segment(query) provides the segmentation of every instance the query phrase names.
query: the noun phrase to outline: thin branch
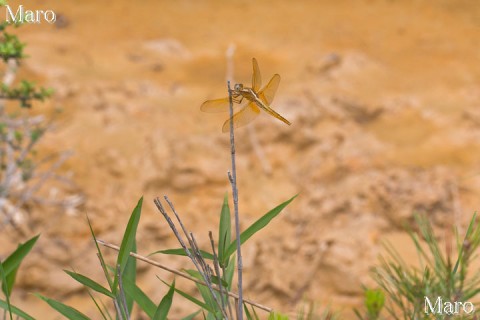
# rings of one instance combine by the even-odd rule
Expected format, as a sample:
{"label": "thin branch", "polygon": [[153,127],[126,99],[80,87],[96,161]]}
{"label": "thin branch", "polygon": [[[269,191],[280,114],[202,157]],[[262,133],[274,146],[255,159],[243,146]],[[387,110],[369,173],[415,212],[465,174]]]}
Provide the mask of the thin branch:
{"label": "thin branch", "polygon": [[[220,290],[221,296],[222,309],[225,309],[225,302],[223,297],[224,291],[224,289],[222,283],[222,278],[220,272],[218,257],[216,253],[213,237],[212,233],[213,232],[209,231],[209,235],[213,256],[213,261],[215,273],[217,278],[218,284]],[[229,311],[231,319],[233,319],[230,308]]]}
{"label": "thin branch", "polygon": [[231,184],[232,189],[234,206],[235,226],[236,237],[237,251],[237,260],[238,292],[239,294],[237,311],[239,320],[243,320],[243,263],[241,251],[240,232],[240,221],[238,205],[238,191],[236,175],[235,148],[234,135],[233,114],[233,110],[232,91],[230,87],[230,83],[228,80],[227,84],[228,88],[230,111],[230,138],[231,152],[232,174],[229,173],[229,177]]}
{"label": "thin branch", "polygon": [[221,305],[216,294],[215,293],[211,281],[210,277],[210,273],[206,267],[205,268],[205,263],[202,257],[194,239],[187,231],[175,209],[172,202],[165,195],[165,199],[169,205],[172,211],[175,215],[186,237],[189,242],[191,250],[186,247],[185,243],[180,235],[173,222],[168,215],[162,205],[159,198],[155,198],[154,202],[157,207],[166,220],[173,232],[177,239],[188,256],[195,266],[197,270],[201,275],[203,279],[213,298],[222,312],[224,317],[227,318],[227,315],[224,309],[221,308]]}
{"label": "thin branch", "polygon": [[[162,264],[154,260],[145,257],[136,253],[130,251],[130,256],[131,256],[138,260],[142,261],[159,268],[183,278],[201,285],[207,286],[207,284],[200,280],[180,271],[173,269]],[[273,312],[273,309],[263,305],[257,303],[247,299],[244,299],[244,302],[267,312]],[[113,244],[111,244],[97,238],[97,243],[105,247],[118,251],[121,248]],[[227,290],[227,294],[234,299],[238,299],[238,294],[228,291]],[[219,292],[221,291],[217,286],[213,286],[213,289]]]}
{"label": "thin branch", "polygon": [[126,317],[126,319],[130,319],[130,314],[129,316],[128,308],[126,300],[125,292],[123,286],[121,270],[120,265],[117,265],[117,274],[119,286],[119,294],[122,300],[123,309]]}

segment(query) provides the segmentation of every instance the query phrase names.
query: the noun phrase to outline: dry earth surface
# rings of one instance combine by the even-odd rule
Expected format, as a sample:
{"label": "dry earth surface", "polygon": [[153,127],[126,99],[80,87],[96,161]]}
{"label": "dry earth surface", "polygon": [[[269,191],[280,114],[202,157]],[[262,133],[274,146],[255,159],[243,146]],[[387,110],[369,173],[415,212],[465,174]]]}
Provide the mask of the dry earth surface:
{"label": "dry earth surface", "polygon": [[[58,319],[56,314],[29,293],[39,292],[72,304],[93,318],[99,318],[82,288],[61,270],[73,268],[100,281],[102,275],[84,216],[88,212],[99,238],[118,244],[132,208],[143,194],[145,201],[138,237],[139,252],[144,254],[178,245],[151,201],[157,196],[168,195],[203,246],[208,245],[208,230],[215,230],[224,193],[230,190],[226,174],[230,166],[229,138],[219,130],[227,114],[204,114],[198,110],[202,100],[225,96],[226,50],[234,45],[234,79],[249,84],[252,56],[258,59],[265,81],[276,72],[283,78],[272,107],[292,122],[290,127],[264,114],[248,127],[237,131],[237,155],[242,225],[243,229],[274,206],[298,193],[298,198],[266,229],[254,237],[244,247],[247,297],[285,312],[293,312],[306,298],[318,302],[319,310],[328,305],[351,318],[350,308],[360,303],[361,284],[373,284],[368,273],[382,251],[381,241],[390,240],[410,262],[416,257],[402,226],[412,222],[414,212],[424,212],[433,221],[440,236],[454,223],[464,224],[478,208],[480,185],[480,66],[479,62],[480,6],[476,1],[229,1],[95,1],[49,0],[23,3],[28,8],[54,10],[59,16],[58,24],[27,25],[15,31],[27,45],[28,59],[21,74],[57,91],[51,102],[34,106],[37,113],[50,113],[59,106],[64,110],[42,147],[43,152],[70,150],[76,152],[62,170],[69,173],[87,199],[77,213],[69,214],[48,208],[31,208],[31,234],[42,233],[37,246],[21,267],[14,301],[40,319]],[[171,280],[171,275],[139,262],[141,287],[158,300],[167,289],[154,275]],[[4,228],[0,235],[0,255],[8,254],[22,238],[14,229]],[[154,258],[175,268],[190,267],[187,261],[158,255]],[[195,307],[178,297],[174,301],[175,314],[186,314]],[[188,283],[181,282],[182,289],[193,291]]]}

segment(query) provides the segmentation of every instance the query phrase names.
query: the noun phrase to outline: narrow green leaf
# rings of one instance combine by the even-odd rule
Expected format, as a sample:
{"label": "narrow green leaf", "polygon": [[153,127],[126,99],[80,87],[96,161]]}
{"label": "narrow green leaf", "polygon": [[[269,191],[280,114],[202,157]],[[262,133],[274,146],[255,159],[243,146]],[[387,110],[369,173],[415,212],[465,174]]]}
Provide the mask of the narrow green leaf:
{"label": "narrow green leaf", "polygon": [[254,319],[251,314],[249,310],[248,309],[248,308],[244,302],[243,306],[244,310],[245,317],[246,315],[247,320],[254,320]]}
{"label": "narrow green leaf", "polygon": [[[107,316],[108,315],[104,312],[105,308],[103,310],[102,308],[93,295],[91,291],[92,290],[86,290],[89,296],[92,300],[102,316],[103,319],[108,319]],[[100,302],[101,304],[101,301]],[[107,312],[108,314],[108,311]]]}
{"label": "narrow green leaf", "polygon": [[172,304],[174,292],[175,292],[175,279],[169,289],[169,290],[165,296],[162,299],[157,309],[153,318],[153,320],[166,320]]}
{"label": "narrow green leaf", "polygon": [[[19,266],[17,266],[14,270],[7,275],[5,280],[7,292],[11,295],[16,278],[17,273],[19,268]],[[6,294],[5,290],[3,290],[4,294]],[[2,289],[6,289],[4,288],[2,287]]]}
{"label": "narrow green leaf", "polygon": [[228,256],[226,256],[226,250],[228,246],[231,241],[231,220],[230,209],[228,203],[228,196],[226,193],[225,195],[220,216],[219,232],[218,247],[218,257],[219,263],[221,267],[225,265],[226,266],[225,262],[228,262]]}
{"label": "narrow green leaf", "polygon": [[17,269],[20,264],[25,257],[31,250],[35,244],[39,237],[38,235],[19,245],[15,251],[11,255],[6,258],[2,264],[6,275],[7,276],[16,269]]}
{"label": "narrow green leaf", "polygon": [[[263,228],[274,218],[291,202],[298,196],[296,194],[295,196],[284,202],[268,212],[255,222],[243,232],[242,232],[240,236],[240,240],[241,244],[245,243],[250,237]],[[235,241],[230,243],[230,244],[227,250],[226,254],[224,258],[230,257],[234,253],[235,253],[237,249],[237,245]]]}
{"label": "narrow green leaf", "polygon": [[[151,256],[157,254],[177,255],[178,256],[188,256],[183,248],[177,248],[175,249],[169,249],[156,251],[148,255]],[[204,259],[213,260],[213,254],[210,253],[203,250],[200,250],[200,253]]]}
{"label": "narrow green leaf", "polygon": [[[202,281],[204,281],[202,275],[196,270],[186,270],[189,274],[193,276]],[[216,277],[212,277],[211,281],[213,282],[211,283],[218,285],[218,278]],[[222,283],[222,286],[226,287],[228,284],[225,280],[221,279]]]}
{"label": "narrow green leaf", "polygon": [[[136,272],[137,260],[129,255],[128,259],[127,264],[123,273],[122,278],[123,283],[127,280],[133,282],[135,285],[136,281]],[[128,295],[126,295],[126,300],[127,308],[130,315],[132,312],[134,299]],[[134,241],[134,245],[131,252],[137,252],[136,243],[136,241]]]}
{"label": "narrow green leaf", "polygon": [[[214,312],[214,310],[210,308],[210,306],[190,295],[179,289],[175,288],[175,292],[176,292],[185,298],[201,308],[209,312]],[[162,282],[168,286],[170,285],[161,279]]]}
{"label": "narrow green leaf", "polygon": [[7,280],[5,274],[5,273],[2,262],[1,264],[0,262],[0,274],[2,282],[1,281],[2,290],[5,294],[6,298],[6,303],[7,309],[9,313],[10,319],[11,320],[13,319],[12,314],[12,307],[10,301],[10,292],[8,289]]}
{"label": "narrow green leaf", "polygon": [[90,320],[88,317],[79,311],[56,300],[45,297],[37,293],[35,295],[46,302],[54,309],[66,317],[71,320]]}
{"label": "narrow green leaf", "polygon": [[197,311],[181,319],[182,320],[191,320],[195,319],[195,317],[202,311],[200,310]]}
{"label": "narrow green leaf", "polygon": [[101,251],[94,232],[93,229],[91,222],[87,214],[86,216],[87,220],[91,234],[94,240],[94,244],[95,244],[100,262],[101,265],[104,272],[105,277],[109,284],[111,291],[113,291],[113,283],[111,278],[108,272],[106,264],[104,260],[103,255]]}
{"label": "narrow green leaf", "polygon": [[[214,310],[214,314],[217,310],[217,306],[214,299],[211,294],[207,286],[197,283],[195,284],[201,295],[204,301],[210,308],[208,309],[213,310]],[[199,272],[195,270],[185,270],[185,272],[189,274],[191,276],[203,281],[203,279]]]}
{"label": "narrow green leaf", "polygon": [[147,314],[150,319],[154,316],[156,310],[156,306],[150,298],[134,283],[127,279],[124,279],[123,284],[126,294],[134,299],[134,300],[140,308],[142,310]]}
{"label": "narrow green leaf", "polygon": [[11,310],[12,314],[14,314],[26,320],[35,320],[34,318],[25,312],[18,308],[12,305],[11,305],[5,301],[0,299],[0,308],[4,309],[5,310]]}
{"label": "narrow green leaf", "polygon": [[234,256],[232,256],[229,261],[228,265],[225,270],[224,279],[227,283],[227,287],[228,291],[231,291],[232,289],[234,273],[235,273],[235,265],[236,257]]}
{"label": "narrow green leaf", "polygon": [[[469,224],[469,226],[465,235],[463,244],[464,243],[467,243],[466,242],[473,230],[476,219],[476,214],[475,212]],[[461,260],[463,258],[464,246],[462,245],[456,262],[453,270],[452,274],[456,274]]]}
{"label": "narrow green leaf", "polygon": [[[125,268],[130,256],[130,252],[134,251],[136,233],[141,213],[142,206],[143,200],[143,196],[138,202],[132,213],[126,228],[117,259],[115,269],[116,271],[116,266],[120,265],[120,273],[123,274]],[[116,295],[118,291],[117,285],[118,283],[118,277],[114,276],[113,293]]]}
{"label": "narrow green leaf", "polygon": [[63,271],[65,272],[78,282],[91,289],[100,293],[113,299],[115,298],[115,295],[112,293],[107,289],[99,284],[93,280],[83,275],[73,272],[66,270]]}

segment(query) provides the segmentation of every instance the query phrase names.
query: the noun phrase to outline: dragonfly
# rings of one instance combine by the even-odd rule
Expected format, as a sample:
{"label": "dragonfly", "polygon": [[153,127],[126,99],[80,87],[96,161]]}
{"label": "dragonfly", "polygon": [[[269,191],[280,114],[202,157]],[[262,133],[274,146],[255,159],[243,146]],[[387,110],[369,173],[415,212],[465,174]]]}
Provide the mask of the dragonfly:
{"label": "dragonfly", "polygon": [[[225,121],[222,128],[222,132],[228,132],[230,128],[230,121],[233,121],[234,129],[243,126],[253,121],[260,113],[262,110],[267,113],[285,123],[291,126],[290,122],[270,107],[273,100],[281,79],[279,73],[273,76],[265,87],[261,88],[262,84],[261,75],[257,61],[254,57],[252,60],[253,66],[252,87],[247,87],[242,84],[235,84],[232,94],[232,101],[240,105],[247,101],[233,116]],[[205,101],[200,107],[201,111],[210,113],[225,112],[229,111],[229,97]]]}

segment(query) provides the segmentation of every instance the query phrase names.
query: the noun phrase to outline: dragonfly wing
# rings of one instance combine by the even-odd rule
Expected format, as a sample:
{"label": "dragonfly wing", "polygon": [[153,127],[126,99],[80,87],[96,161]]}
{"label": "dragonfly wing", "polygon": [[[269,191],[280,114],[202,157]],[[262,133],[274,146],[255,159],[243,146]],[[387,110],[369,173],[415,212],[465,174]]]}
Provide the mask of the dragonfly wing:
{"label": "dragonfly wing", "polygon": [[[234,127],[235,128],[246,125],[256,118],[259,115],[260,111],[259,107],[253,102],[251,102],[247,105],[241,110],[234,114],[232,119]],[[227,120],[226,120],[222,128],[222,132],[228,132],[230,129],[230,119],[229,119]]]}
{"label": "dragonfly wing", "polygon": [[279,86],[280,80],[281,79],[279,74],[275,74],[271,79],[267,85],[259,92],[258,93],[259,96],[267,106],[271,104],[273,100],[277,90]]}
{"label": "dragonfly wing", "polygon": [[205,101],[200,107],[200,110],[204,112],[213,113],[224,112],[228,112],[229,110],[229,99],[228,97],[226,98]]}
{"label": "dragonfly wing", "polygon": [[257,61],[254,57],[252,60],[253,66],[252,85],[253,90],[256,91],[260,90],[261,86],[261,75]]}

